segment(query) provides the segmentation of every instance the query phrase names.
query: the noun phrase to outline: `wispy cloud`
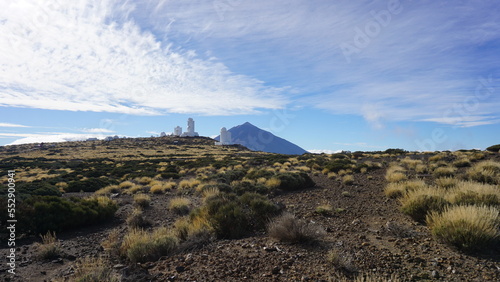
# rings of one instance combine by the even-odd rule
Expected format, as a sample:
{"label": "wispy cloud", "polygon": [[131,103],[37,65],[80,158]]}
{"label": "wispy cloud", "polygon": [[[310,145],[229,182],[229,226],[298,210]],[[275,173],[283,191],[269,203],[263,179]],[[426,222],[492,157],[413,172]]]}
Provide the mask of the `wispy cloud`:
{"label": "wispy cloud", "polygon": [[[448,124],[445,118],[462,119],[460,126],[470,126],[498,122],[499,95],[491,95],[499,91],[500,71],[498,67],[500,59],[496,53],[500,45],[500,23],[498,19],[500,8],[495,1],[472,2],[468,1],[449,2],[393,1],[375,1],[295,1],[292,5],[287,1],[221,1],[222,7],[215,7],[211,1],[192,1],[179,3],[163,2],[155,8],[156,16],[151,19],[153,26],[179,40],[183,39],[200,49],[211,48],[230,65],[282,85],[291,86],[295,93],[293,101],[330,111],[337,114],[352,114],[362,116],[376,128],[382,128],[387,121],[429,121]],[[168,27],[156,21],[161,18],[174,20]],[[346,44],[354,47],[350,50],[342,49]],[[482,116],[481,120],[469,121],[465,120]],[[477,94],[478,87],[482,87],[480,99]],[[472,110],[470,106],[472,100],[475,104]],[[492,91],[488,97],[483,94]]]}
{"label": "wispy cloud", "polygon": [[86,129],[81,129],[82,132],[91,133],[113,133],[114,131],[109,129],[103,128],[84,128]]}
{"label": "wispy cloud", "polygon": [[0,123],[0,127],[5,127],[20,128],[27,128],[31,126],[22,125],[18,124],[6,123]]}
{"label": "wispy cloud", "polygon": [[231,114],[254,113],[261,109],[281,108],[287,100],[282,96],[283,89],[268,86],[262,81],[242,74],[234,73],[216,58],[202,59],[191,50],[179,48],[166,39],[158,38],[129,16],[136,7],[117,1],[50,1],[38,2],[22,1],[4,3],[0,17],[0,91],[0,106],[23,107],[57,110],[112,112],[143,115],[154,115],[167,112],[176,113],[191,113],[227,115]]}

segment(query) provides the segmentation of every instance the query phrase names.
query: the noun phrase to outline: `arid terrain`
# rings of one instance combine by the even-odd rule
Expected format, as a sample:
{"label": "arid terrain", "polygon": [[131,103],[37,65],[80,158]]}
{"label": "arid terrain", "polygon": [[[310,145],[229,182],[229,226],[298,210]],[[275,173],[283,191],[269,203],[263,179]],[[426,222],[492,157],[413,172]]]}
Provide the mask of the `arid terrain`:
{"label": "arid terrain", "polygon": [[[6,234],[2,233],[2,239],[0,279],[6,281],[341,281],[347,280],[370,281],[500,281],[500,247],[498,241],[500,190],[500,169],[494,168],[500,161],[499,152],[472,151],[413,153],[396,149],[378,152],[290,156],[248,151],[242,146],[214,146],[210,138],[151,138],[59,143],[0,147],[1,171],[16,170],[18,221],[44,216],[44,222],[24,223],[16,235],[16,275],[8,274]],[[477,239],[466,234],[454,241],[444,239],[436,226],[437,219],[425,216],[435,213],[435,217],[457,206],[487,207],[495,213],[492,240],[479,241],[477,246],[469,244]],[[51,211],[48,197],[58,197],[97,210],[81,212],[78,208],[67,207],[69,211],[90,217],[79,225],[70,223],[74,220],[51,217],[39,211]],[[431,204],[408,208],[413,192],[440,191]],[[481,191],[462,193],[461,187],[472,183],[493,191],[483,197]],[[6,174],[0,178],[4,196],[8,181]],[[48,231],[56,231],[53,240],[40,238]],[[5,222],[7,212],[2,201],[2,226]],[[32,200],[24,190],[37,191]],[[484,174],[474,174],[479,167],[486,167]],[[101,216],[108,210],[115,212],[110,216]],[[469,195],[465,202],[456,195]],[[435,199],[443,200],[442,206],[437,206]],[[22,207],[27,203],[33,203],[32,207]]]}

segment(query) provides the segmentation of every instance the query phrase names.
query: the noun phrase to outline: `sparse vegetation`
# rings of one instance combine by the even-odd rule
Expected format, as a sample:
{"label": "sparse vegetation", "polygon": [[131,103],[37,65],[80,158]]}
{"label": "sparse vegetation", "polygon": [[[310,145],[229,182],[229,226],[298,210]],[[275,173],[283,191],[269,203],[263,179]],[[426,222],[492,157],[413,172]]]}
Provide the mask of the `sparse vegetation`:
{"label": "sparse vegetation", "polygon": [[268,225],[268,233],[270,237],[276,239],[280,241],[291,243],[302,243],[314,241],[319,239],[323,237],[326,233],[320,226],[310,223],[305,222],[304,220],[298,219],[292,214],[288,213],[283,213],[283,214],[273,219]]}
{"label": "sparse vegetation", "polygon": [[37,257],[43,260],[48,260],[56,258],[60,256],[62,252],[60,244],[56,237],[56,236],[55,232],[51,232],[49,231],[44,235],[40,235],[41,239],[42,239],[42,243],[36,246],[37,250]]}
{"label": "sparse vegetation", "polygon": [[73,281],[82,282],[98,282],[102,281],[117,282],[120,280],[117,277],[113,275],[112,270],[108,262],[107,262],[102,258],[85,257],[85,258],[78,260],[75,265],[75,272],[73,277]]}

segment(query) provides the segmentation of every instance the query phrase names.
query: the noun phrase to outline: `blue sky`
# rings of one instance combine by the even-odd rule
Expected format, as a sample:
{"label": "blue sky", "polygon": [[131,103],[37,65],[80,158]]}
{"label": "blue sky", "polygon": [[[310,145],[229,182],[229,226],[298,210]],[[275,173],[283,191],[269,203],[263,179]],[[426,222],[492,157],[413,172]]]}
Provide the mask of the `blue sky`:
{"label": "blue sky", "polygon": [[314,152],[345,150],[383,150],[396,147],[411,150],[449,150],[477,148],[483,149],[500,141],[500,7],[496,1],[413,1],[409,0],[359,1],[261,1],[225,0],[203,1],[91,1],[10,1],[0,0],[0,139],[0,145],[69,140],[113,135],[126,136],[149,136],[172,131],[177,124],[185,128],[188,116],[195,118],[197,131],[204,136],[216,136],[221,126],[229,128],[247,121]]}

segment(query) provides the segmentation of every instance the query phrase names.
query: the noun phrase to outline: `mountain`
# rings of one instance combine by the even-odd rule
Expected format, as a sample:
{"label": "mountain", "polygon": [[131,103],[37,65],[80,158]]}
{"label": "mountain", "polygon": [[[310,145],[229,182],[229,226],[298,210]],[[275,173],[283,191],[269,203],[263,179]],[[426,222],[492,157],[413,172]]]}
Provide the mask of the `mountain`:
{"label": "mountain", "polygon": [[[236,144],[240,144],[252,150],[283,154],[295,154],[299,155],[307,152],[307,151],[296,145],[267,131],[261,129],[248,122],[234,127],[228,130],[231,134],[232,142]],[[220,136],[216,136],[215,140],[220,141]]]}

